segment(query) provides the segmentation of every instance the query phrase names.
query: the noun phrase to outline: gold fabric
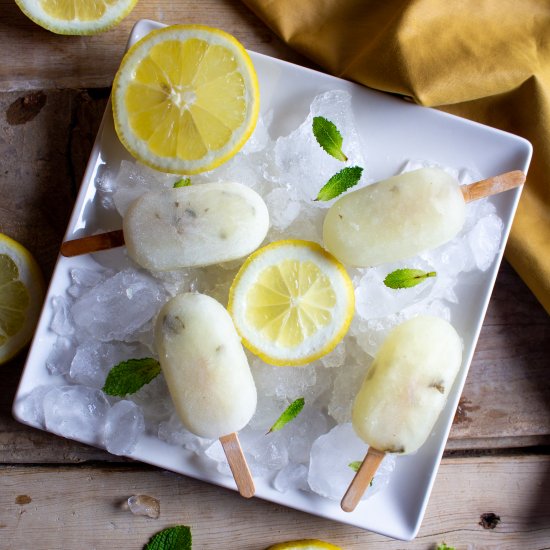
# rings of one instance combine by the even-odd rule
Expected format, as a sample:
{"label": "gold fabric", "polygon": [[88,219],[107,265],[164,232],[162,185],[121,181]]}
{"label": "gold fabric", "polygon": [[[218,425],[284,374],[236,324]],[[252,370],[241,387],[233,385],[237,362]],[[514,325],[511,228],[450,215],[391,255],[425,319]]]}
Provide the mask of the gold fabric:
{"label": "gold fabric", "polygon": [[550,0],[402,0],[242,0],[287,43],[333,75],[356,81],[372,88],[411,97],[415,101],[525,137],[534,145],[534,155],[506,249],[506,257],[550,314]]}

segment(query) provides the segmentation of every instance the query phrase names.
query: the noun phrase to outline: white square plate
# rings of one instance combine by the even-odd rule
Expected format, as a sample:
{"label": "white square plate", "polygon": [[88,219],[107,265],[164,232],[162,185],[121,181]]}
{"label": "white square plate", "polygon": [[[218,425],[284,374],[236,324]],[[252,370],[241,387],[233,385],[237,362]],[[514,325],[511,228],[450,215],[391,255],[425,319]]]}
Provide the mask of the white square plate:
{"label": "white square plate", "polygon": [[[457,168],[467,166],[485,177],[517,169],[527,171],[532,152],[530,142],[516,136],[408,102],[331,76],[252,52],[251,56],[259,78],[263,113],[273,110],[275,123],[270,127],[272,136],[285,135],[300,124],[307,114],[312,100],[318,93],[338,89],[350,92],[358,130],[364,143],[369,174],[375,181],[396,174],[406,159],[428,159],[445,166]],[[415,537],[419,529],[483,321],[521,190],[517,189],[491,199],[504,223],[502,242],[496,259],[487,271],[477,273],[468,288],[458,292],[459,304],[453,311],[453,324],[465,342],[464,364],[432,435],[415,455],[399,457],[388,487],[359,505],[353,513],[343,513],[338,503],[298,489],[280,493],[262,478],[255,480],[258,497],[297,509],[400,539],[409,540]],[[100,229],[120,228],[120,220],[106,219],[97,200],[95,178],[100,166],[116,172],[122,160],[131,158],[116,137],[109,103],[104,116],[67,231],[66,239],[84,236]],[[67,258],[59,257],[14,404],[14,416],[25,424],[18,408],[18,399],[40,384],[63,384],[63,380],[48,373],[44,363],[57,336],[49,329],[52,314],[51,297],[65,294],[70,283],[69,270],[78,266],[87,267],[87,257]],[[233,480],[201,465],[189,452],[150,436],[143,436],[132,454],[132,458],[222,486],[234,488]],[[143,19],[135,25],[128,44],[132,44],[149,32],[164,25]],[[83,441],[94,446],[95,441]]]}

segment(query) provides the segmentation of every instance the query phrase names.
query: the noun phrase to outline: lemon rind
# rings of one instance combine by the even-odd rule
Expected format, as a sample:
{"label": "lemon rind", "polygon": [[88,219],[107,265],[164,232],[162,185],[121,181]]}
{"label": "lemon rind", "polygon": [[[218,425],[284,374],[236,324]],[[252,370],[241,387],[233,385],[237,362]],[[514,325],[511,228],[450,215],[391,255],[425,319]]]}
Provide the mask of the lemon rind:
{"label": "lemon rind", "polygon": [[[4,234],[0,233],[0,253],[8,253],[16,264],[19,270],[20,278],[25,285],[30,295],[30,304],[26,314],[24,325],[19,332],[12,337],[2,346],[0,346],[0,365],[6,363],[13,358],[29,343],[33,336],[35,324],[38,320],[42,308],[45,291],[45,284],[43,276],[39,266],[32,254],[21,244]],[[10,250],[14,254],[9,254]]]}
{"label": "lemon rind", "polygon": [[[273,242],[259,249],[249,256],[242,265],[234,279],[229,292],[228,309],[234,321],[235,327],[241,338],[243,344],[246,348],[265,362],[274,366],[301,366],[312,362],[330,353],[346,335],[354,315],[355,305],[355,294],[352,282],[344,266],[337,259],[315,242],[296,239],[287,239]],[[236,312],[235,303],[236,296],[239,292],[239,286],[250,265],[266,254],[276,249],[290,246],[295,248],[306,247],[311,251],[322,256],[334,268],[340,279],[341,287],[346,291],[345,309],[342,323],[326,344],[313,353],[294,358],[278,357],[268,353],[262,348],[252,342],[243,328]]]}
{"label": "lemon rind", "polygon": [[[109,30],[118,25],[136,6],[138,0],[121,0],[117,6],[111,8],[107,7],[105,14],[101,18],[91,21],[85,21],[65,20],[54,18],[42,10],[38,1],[34,0],[15,0],[17,5],[26,16],[38,25],[56,34],[65,35],[95,35]],[[36,6],[35,10],[29,8],[30,4]]]}
{"label": "lemon rind", "polygon": [[[140,162],[154,169],[170,173],[190,175],[212,170],[232,158],[244,145],[253,133],[259,116],[260,103],[259,83],[253,63],[247,51],[235,37],[219,29],[203,25],[189,24],[187,25],[174,25],[160,29],[153,30],[130,48],[125,55],[115,76],[112,90],[112,104],[115,129],[121,143]],[[211,38],[216,37],[220,44],[231,49],[242,62],[239,67],[245,68],[242,72],[248,96],[246,100],[249,107],[248,115],[245,123],[233,132],[237,137],[217,152],[213,151],[200,159],[191,161],[179,159],[175,157],[162,157],[149,151],[147,145],[134,135],[124,115],[124,85],[129,81],[132,70],[142,58],[141,51],[145,52],[154,44],[164,40],[177,39],[182,32],[186,34],[185,38],[205,38],[214,43]]]}

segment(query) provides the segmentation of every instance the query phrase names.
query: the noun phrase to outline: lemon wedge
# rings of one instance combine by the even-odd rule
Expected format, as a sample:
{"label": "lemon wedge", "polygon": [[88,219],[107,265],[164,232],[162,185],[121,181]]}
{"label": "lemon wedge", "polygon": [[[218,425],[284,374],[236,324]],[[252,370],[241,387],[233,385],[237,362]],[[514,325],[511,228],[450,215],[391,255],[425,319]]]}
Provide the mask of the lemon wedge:
{"label": "lemon wedge", "polygon": [[316,549],[335,550],[342,550],[341,547],[316,539],[301,539],[303,540],[290,541],[273,545],[267,548],[266,550],[312,550]]}
{"label": "lemon wedge", "polygon": [[228,309],[245,346],[267,363],[280,366],[306,364],[330,352],[346,334],[354,312],[354,292],[351,280],[342,264],[317,244],[312,242],[299,240],[282,240],[270,244],[258,250],[247,259],[237,274],[230,289]]}
{"label": "lemon wedge", "polygon": [[136,4],[138,0],[16,0],[17,5],[32,21],[46,29],[58,34],[73,35],[88,35],[97,34],[107,30],[118,24],[122,19],[130,13]]}
{"label": "lemon wedge", "polygon": [[194,174],[215,168],[237,153],[253,132],[259,114],[259,93],[257,77],[251,60],[243,46],[232,36],[220,30],[199,25],[176,25],[151,32],[131,48],[124,57],[114,80],[112,97],[115,128],[120,140],[132,155],[145,164],[162,171],[185,174]]}
{"label": "lemon wedge", "polygon": [[7,362],[31,340],[40,312],[44,296],[44,281],[38,265],[28,250],[12,239],[0,233],[0,364]]}

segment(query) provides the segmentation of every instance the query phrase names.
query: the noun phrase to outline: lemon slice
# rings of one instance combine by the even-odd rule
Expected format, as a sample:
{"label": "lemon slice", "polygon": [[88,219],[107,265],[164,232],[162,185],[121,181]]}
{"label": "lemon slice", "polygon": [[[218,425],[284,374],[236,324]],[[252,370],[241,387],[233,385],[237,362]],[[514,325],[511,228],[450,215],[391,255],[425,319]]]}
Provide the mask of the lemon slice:
{"label": "lemon slice", "polygon": [[259,110],[259,92],[256,74],[251,60],[244,48],[234,37],[218,29],[197,25],[176,25],[153,31],[135,44],[124,57],[113,84],[113,108],[115,127],[120,140],[133,156],[145,164],[165,172],[193,174],[212,169],[226,161],[239,151],[254,130]]}
{"label": "lemon slice", "polygon": [[316,549],[335,550],[342,550],[341,547],[316,539],[301,539],[303,540],[290,541],[273,545],[267,548],[266,550],[312,550]]}
{"label": "lemon slice", "polygon": [[247,259],[237,274],[230,289],[228,308],[245,346],[269,364],[281,366],[306,364],[330,352],[344,336],[350,324],[354,310],[354,292],[352,283],[343,265],[316,243],[299,240],[282,240],[270,244],[258,250]]}
{"label": "lemon slice", "polygon": [[85,35],[96,34],[107,30],[118,24],[123,18],[129,14],[136,4],[138,0],[16,0],[17,5],[29,18],[37,24],[57,34],[74,35]]}
{"label": "lemon slice", "polygon": [[0,232],[0,364],[8,361],[29,342],[33,334],[40,312],[44,296],[44,282],[38,265],[28,250],[18,243]]}

